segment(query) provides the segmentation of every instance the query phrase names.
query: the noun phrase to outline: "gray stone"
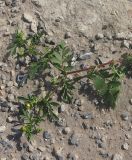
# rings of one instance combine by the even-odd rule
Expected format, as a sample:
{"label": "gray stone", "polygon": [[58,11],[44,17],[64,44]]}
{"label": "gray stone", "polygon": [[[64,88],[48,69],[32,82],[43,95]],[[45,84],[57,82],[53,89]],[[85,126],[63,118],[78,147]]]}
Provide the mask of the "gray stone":
{"label": "gray stone", "polygon": [[93,119],[94,117],[92,113],[86,113],[81,116],[83,119]]}
{"label": "gray stone", "polygon": [[32,0],[32,3],[39,8],[42,7],[39,1],[37,0]]}
{"label": "gray stone", "polygon": [[63,130],[64,135],[65,134],[69,134],[71,131],[70,127],[65,127]]}
{"label": "gray stone", "polygon": [[59,114],[60,113],[65,111],[67,106],[65,104],[61,104],[61,105],[58,109]]}
{"label": "gray stone", "polygon": [[6,6],[12,5],[11,4],[11,0],[5,0],[5,2]]}
{"label": "gray stone", "polygon": [[119,33],[116,33],[116,34],[115,38],[119,40],[123,40],[127,39],[127,34],[123,32]]}
{"label": "gray stone", "polygon": [[130,99],[129,102],[132,106],[132,99]]}
{"label": "gray stone", "polygon": [[103,150],[99,152],[99,156],[100,155],[104,158],[108,158],[109,157],[109,153]]}
{"label": "gray stone", "polygon": [[124,143],[122,146],[123,151],[124,150],[128,150],[129,148],[129,147],[128,143]]}
{"label": "gray stone", "polygon": [[77,106],[81,106],[81,99],[75,99],[74,104]]}
{"label": "gray stone", "polygon": [[15,121],[14,120],[13,117],[9,116],[7,119],[7,122],[11,123]]}
{"label": "gray stone", "polygon": [[64,38],[67,39],[72,37],[70,32],[66,32]]}
{"label": "gray stone", "polygon": [[96,38],[97,40],[105,38],[103,37],[105,36],[101,33],[98,33],[96,36]]}
{"label": "gray stone", "polygon": [[23,16],[24,20],[29,23],[30,23],[34,22],[34,18],[28,13],[24,13]]}
{"label": "gray stone", "polygon": [[127,112],[124,112],[121,116],[122,120],[127,121],[129,120],[129,115],[131,115]]}
{"label": "gray stone", "polygon": [[129,50],[130,45],[128,41],[124,40],[122,43],[122,46],[128,48]]}
{"label": "gray stone", "polygon": [[69,143],[70,145],[74,145],[78,146],[79,145],[78,141],[78,137],[74,134],[73,133],[69,139]]}
{"label": "gray stone", "polygon": [[43,138],[46,139],[51,139],[51,134],[47,131],[46,130],[43,134]]}
{"label": "gray stone", "polygon": [[36,21],[33,21],[31,24],[31,31],[34,31],[32,32],[37,33],[37,25],[38,25]]}
{"label": "gray stone", "polygon": [[12,94],[8,94],[7,98],[9,102],[13,102],[15,99],[14,95]]}
{"label": "gray stone", "polygon": [[13,149],[13,146],[9,140],[5,139],[6,140],[0,140],[0,151],[1,149],[1,148],[5,150],[5,151]]}
{"label": "gray stone", "polygon": [[6,126],[0,126],[0,133],[2,133],[6,130]]}
{"label": "gray stone", "polygon": [[88,53],[81,54],[79,58],[82,60],[85,60],[90,59],[93,54],[92,52],[88,52]]}
{"label": "gray stone", "polygon": [[112,160],[123,160],[123,155],[118,153],[117,153],[113,155]]}
{"label": "gray stone", "polygon": [[70,153],[67,155],[67,160],[77,160],[76,156],[74,154]]}
{"label": "gray stone", "polygon": [[56,155],[56,160],[64,160],[63,156],[59,155],[57,157]]}
{"label": "gray stone", "polygon": [[21,157],[21,160],[29,160],[29,156],[27,154],[23,154]]}
{"label": "gray stone", "polygon": [[13,81],[9,81],[7,84],[7,87],[12,87],[13,85]]}

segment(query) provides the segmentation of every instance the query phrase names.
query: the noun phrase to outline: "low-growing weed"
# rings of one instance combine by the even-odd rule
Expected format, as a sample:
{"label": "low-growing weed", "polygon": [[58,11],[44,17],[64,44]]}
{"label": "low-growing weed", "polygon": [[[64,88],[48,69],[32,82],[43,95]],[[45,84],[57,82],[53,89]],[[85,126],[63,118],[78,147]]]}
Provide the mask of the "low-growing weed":
{"label": "low-growing weed", "polygon": [[[37,50],[37,46],[39,46],[40,39],[42,35],[41,33],[29,37],[25,37],[22,31],[17,31],[15,38],[13,42],[12,53],[18,57],[25,56],[23,57],[30,56],[30,57],[40,55],[35,61],[31,61],[28,67],[27,75],[28,73],[28,78],[33,79],[43,74],[46,69],[56,70],[58,71],[56,75],[51,76],[50,81],[52,88],[46,95],[44,98],[38,98],[37,96],[19,97],[19,99],[22,105],[21,112],[20,111],[21,117],[22,122],[23,120],[23,125],[21,131],[25,133],[29,140],[33,134],[36,134],[42,130],[39,127],[40,122],[44,120],[46,117],[51,120],[58,120],[58,116],[54,113],[54,108],[60,105],[51,99],[55,93],[58,97],[58,100],[62,101],[66,103],[71,103],[73,98],[73,91],[76,87],[75,83],[86,77],[93,85],[93,89],[97,91],[97,93],[100,97],[106,107],[110,107],[115,108],[118,97],[120,92],[121,84],[122,77],[132,72],[132,54],[126,54],[118,60],[113,60],[106,63],[93,66],[79,70],[73,70],[71,63],[72,55],[68,47],[63,43],[60,44],[55,47],[51,48],[45,47],[41,53]],[[80,72],[84,72],[84,75],[82,76],[79,75]],[[71,80],[68,75],[72,75],[73,77]]]}

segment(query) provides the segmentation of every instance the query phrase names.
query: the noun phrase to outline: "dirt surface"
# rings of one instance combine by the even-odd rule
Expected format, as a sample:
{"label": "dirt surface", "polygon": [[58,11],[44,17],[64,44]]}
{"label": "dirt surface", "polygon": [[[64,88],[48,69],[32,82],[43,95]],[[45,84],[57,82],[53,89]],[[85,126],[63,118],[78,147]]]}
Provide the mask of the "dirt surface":
{"label": "dirt surface", "polygon": [[[94,63],[95,60],[99,57],[104,63],[112,59],[118,59],[122,54],[127,53],[132,54],[132,0],[37,0],[0,0],[0,156],[1,160],[67,160],[123,160],[132,160],[132,80],[124,77],[122,83],[121,93],[117,102],[117,106],[115,110],[100,110],[98,104],[96,97],[91,100],[88,88],[78,84],[75,93],[73,103],[69,105],[63,104],[62,111],[59,115],[61,121],[57,124],[51,123],[47,120],[41,124],[42,132],[33,138],[31,143],[27,142],[25,135],[19,136],[20,134],[18,130],[21,127],[16,124],[17,118],[16,113],[19,107],[13,102],[16,102],[18,96],[25,95],[34,91],[38,88],[38,82],[34,81],[29,81],[22,88],[17,89],[16,76],[20,71],[25,71],[24,67],[20,68],[16,66],[16,60],[13,56],[6,57],[9,45],[12,41],[12,36],[17,28],[22,29],[25,34],[36,32],[43,28],[47,40],[46,44],[50,46],[50,40],[57,44],[63,40],[64,40],[70,48],[74,56],[78,55],[82,55],[88,52],[92,52],[93,54],[91,58],[76,62],[75,68],[79,68],[81,64],[89,65]],[[45,140],[43,137],[43,132],[48,131],[52,138]],[[92,114],[94,118],[84,119],[81,116],[87,113]],[[71,145],[68,143],[71,135],[75,143]],[[9,123],[8,121],[8,117],[12,117],[13,121]],[[65,133],[64,135],[64,130],[69,130]]]}

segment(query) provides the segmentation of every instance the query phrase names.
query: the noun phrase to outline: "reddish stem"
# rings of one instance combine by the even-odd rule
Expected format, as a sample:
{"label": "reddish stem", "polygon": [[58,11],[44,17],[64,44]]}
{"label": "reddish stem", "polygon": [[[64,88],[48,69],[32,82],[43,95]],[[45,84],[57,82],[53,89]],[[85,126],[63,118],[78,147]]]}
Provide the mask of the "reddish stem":
{"label": "reddish stem", "polygon": [[67,75],[72,74],[73,74],[86,71],[88,72],[93,69],[97,67],[97,68],[101,68],[106,66],[107,65],[114,63],[121,63],[121,59],[115,61],[113,60],[111,60],[105,63],[95,66],[90,66],[90,67],[78,70],[69,72],[67,72]]}

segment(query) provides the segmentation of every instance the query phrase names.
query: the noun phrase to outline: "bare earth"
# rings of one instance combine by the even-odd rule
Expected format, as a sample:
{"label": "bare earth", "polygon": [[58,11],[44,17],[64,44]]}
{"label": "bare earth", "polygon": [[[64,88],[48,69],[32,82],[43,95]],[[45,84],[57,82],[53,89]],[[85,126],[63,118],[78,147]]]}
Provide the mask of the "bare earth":
{"label": "bare earth", "polygon": [[[122,54],[127,53],[132,54],[132,0],[37,0],[0,0],[0,156],[1,160],[104,160],[132,160],[132,104],[130,100],[132,101],[132,79],[123,78],[122,83],[121,93],[117,102],[117,106],[115,110],[107,110],[103,109],[100,111],[95,97],[92,101],[89,96],[89,90],[87,89],[79,91],[82,85],[78,84],[74,94],[75,103],[69,105],[63,104],[64,110],[58,115],[62,121],[60,125],[57,125],[46,120],[45,122],[41,124],[42,132],[33,138],[33,143],[28,143],[24,135],[20,138],[14,135],[21,126],[15,126],[15,122],[9,123],[7,119],[9,116],[16,120],[18,119],[14,114],[18,107],[14,103],[19,95],[26,95],[36,90],[37,86],[34,81],[28,81],[23,88],[18,89],[15,80],[18,70],[24,70],[24,68],[16,70],[16,60],[11,56],[5,58],[9,45],[12,40],[12,35],[17,28],[21,28],[25,33],[34,32],[37,28],[39,26],[44,29],[46,37],[57,44],[63,40],[64,40],[71,49],[74,55],[79,54],[84,54],[88,52],[93,52],[92,58],[77,62],[76,66],[77,68],[82,64],[88,65],[93,64],[95,59],[99,57],[105,62],[110,60],[119,58]],[[32,20],[36,25],[31,29],[31,24],[23,19],[23,14],[30,15]],[[77,141],[77,145],[69,145],[68,141],[71,135],[75,135],[75,141]],[[50,139],[44,141],[43,134],[44,131],[48,131],[51,135]],[[83,119],[82,114],[89,113],[93,114],[93,119]],[[3,102],[7,102],[4,110],[2,110],[2,106]],[[127,118],[122,118],[121,114],[125,114]],[[64,134],[63,132],[68,128],[68,132]],[[1,132],[3,125],[6,128]],[[14,111],[9,111],[11,107]],[[57,154],[54,154],[54,150],[56,150]],[[96,39],[97,35],[99,40]],[[14,98],[11,97],[12,94]]]}

